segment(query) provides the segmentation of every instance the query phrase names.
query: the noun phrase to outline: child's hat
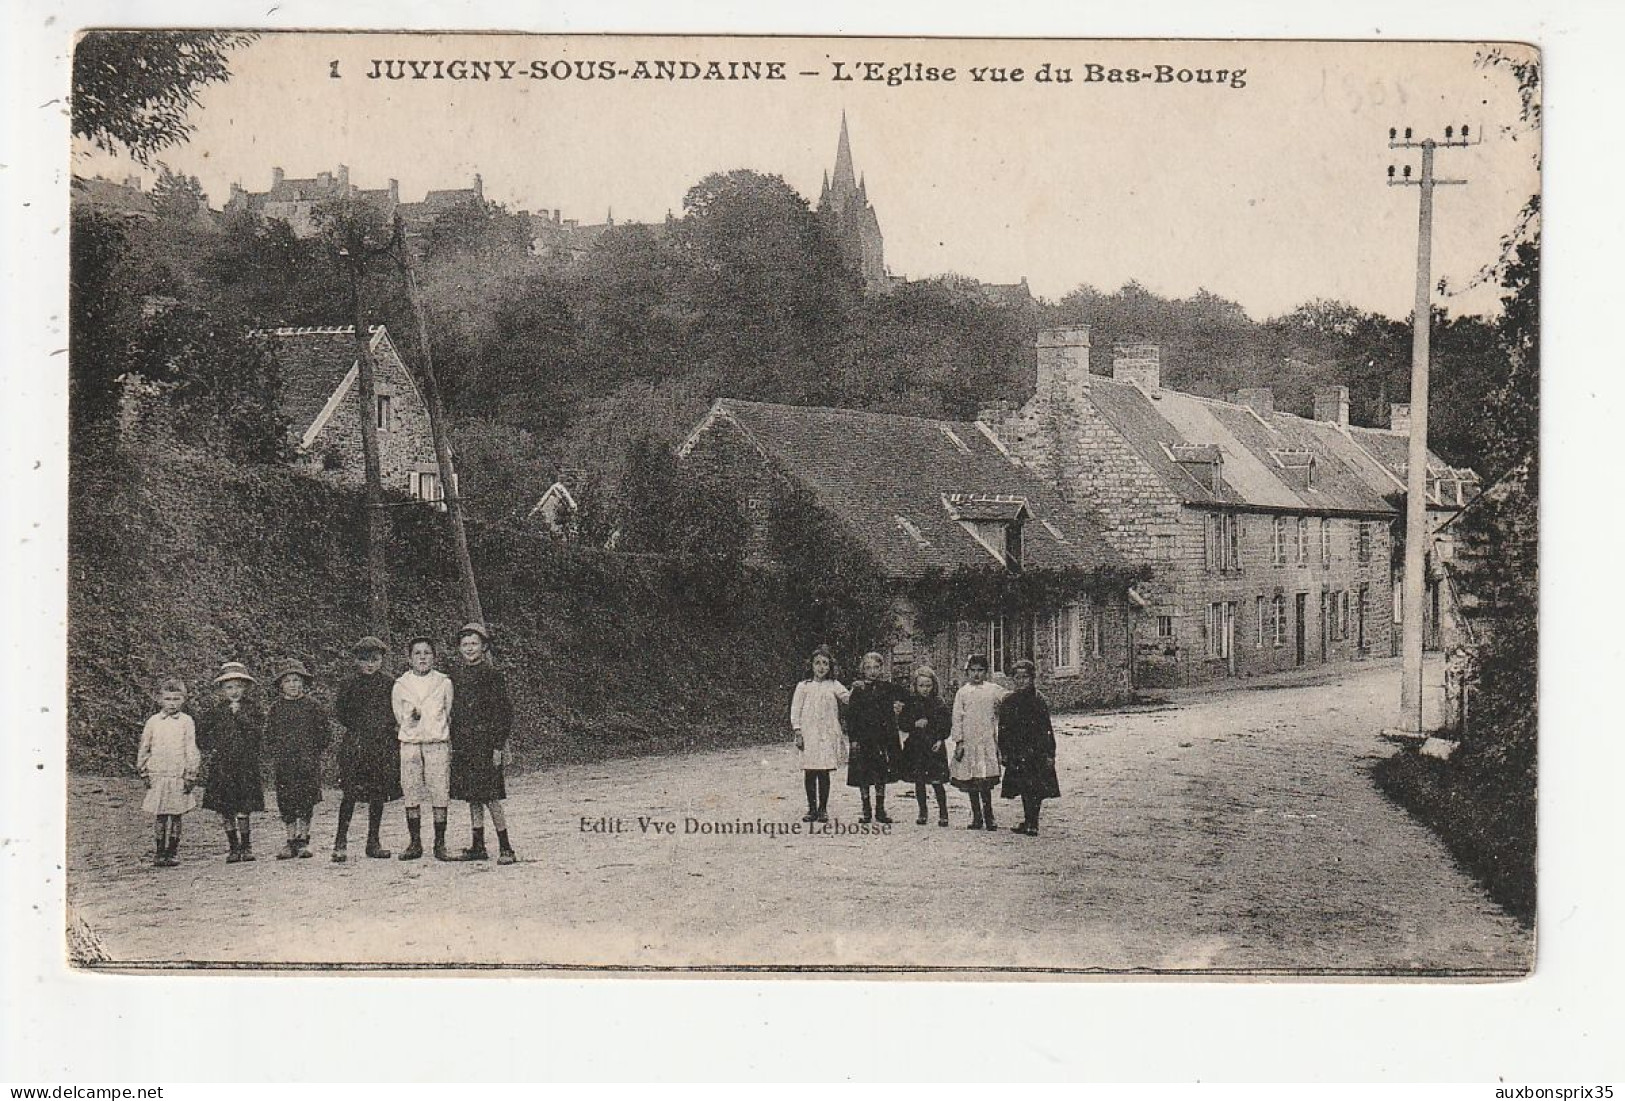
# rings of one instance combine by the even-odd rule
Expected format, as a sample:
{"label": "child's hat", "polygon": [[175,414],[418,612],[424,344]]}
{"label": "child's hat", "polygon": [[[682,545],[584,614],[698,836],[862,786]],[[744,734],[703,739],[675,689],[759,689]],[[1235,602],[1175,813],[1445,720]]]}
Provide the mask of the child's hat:
{"label": "child's hat", "polygon": [[223,663],[219,674],[212,683],[219,685],[232,681],[241,681],[249,683],[257,683],[244,664],[240,662],[231,661]]}
{"label": "child's hat", "polygon": [[388,649],[384,642],[376,636],[368,635],[359,639],[352,647],[352,654],[359,655],[372,653],[387,654]]}
{"label": "child's hat", "polygon": [[302,662],[296,659],[280,662],[274,669],[274,682],[279,685],[287,677],[291,675],[297,675],[307,682],[315,680]]}
{"label": "child's hat", "polygon": [[490,632],[486,625],[477,621],[470,621],[462,626],[458,632],[458,641],[470,634],[478,635],[487,645],[492,641]]}
{"label": "child's hat", "polygon": [[1012,668],[1012,675],[1018,675],[1025,672],[1036,676],[1036,666],[1033,661],[1024,658],[1017,661]]}

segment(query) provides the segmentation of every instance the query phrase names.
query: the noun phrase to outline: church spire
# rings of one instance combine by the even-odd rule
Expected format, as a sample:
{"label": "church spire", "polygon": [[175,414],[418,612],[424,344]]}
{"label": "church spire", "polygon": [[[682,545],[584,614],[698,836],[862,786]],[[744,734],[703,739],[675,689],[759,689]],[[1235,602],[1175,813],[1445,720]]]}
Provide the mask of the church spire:
{"label": "church spire", "polygon": [[857,190],[857,182],[850,145],[846,115],[843,109],[836,162],[831,183],[834,194],[838,200],[844,200]]}

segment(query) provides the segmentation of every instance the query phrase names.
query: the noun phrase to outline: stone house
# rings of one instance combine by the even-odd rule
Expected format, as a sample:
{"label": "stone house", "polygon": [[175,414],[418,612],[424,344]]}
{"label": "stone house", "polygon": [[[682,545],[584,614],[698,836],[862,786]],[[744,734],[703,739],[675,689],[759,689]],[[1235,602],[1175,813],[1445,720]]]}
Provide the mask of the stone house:
{"label": "stone house", "polygon": [[1043,329],[1038,336],[1037,392],[1018,410],[1005,405],[984,411],[979,420],[1003,447],[1054,486],[1067,504],[1093,518],[1119,556],[1152,567],[1153,579],[1139,588],[1149,603],[1150,626],[1136,637],[1135,683],[1176,686],[1391,653],[1390,525],[1398,513],[1353,467],[1371,461],[1339,426],[1276,411],[1268,390],[1245,391],[1230,403],[1170,390],[1160,384],[1160,348],[1147,342],[1117,345],[1110,377],[1090,374],[1088,329]]}
{"label": "stone house", "polygon": [[347,484],[362,485],[365,478],[360,415],[373,416],[378,435],[382,480],[386,489],[431,502],[444,498],[425,399],[383,325],[369,327],[369,343],[375,368],[375,408],[363,412],[358,391],[359,364],[354,326],[276,328],[256,331],[278,363],[283,394],[283,408],[302,467]]}
{"label": "stone house", "polygon": [[[1453,467],[1430,451],[1428,465],[1426,513],[1429,542],[1423,612],[1424,620],[1423,636],[1425,649],[1447,649],[1471,638],[1460,590],[1454,581],[1455,537],[1449,522],[1477,497],[1482,485],[1479,476],[1470,469]],[[1374,461],[1362,469],[1371,484],[1402,509],[1407,486],[1410,409],[1409,403],[1391,403],[1388,429],[1347,426],[1345,393],[1343,423],[1349,437]],[[1403,615],[1399,579],[1396,574],[1393,611],[1397,634]],[[1402,515],[1395,530],[1403,530]]]}
{"label": "stone house", "polygon": [[[802,490],[842,534],[862,548],[891,584],[893,628],[873,648],[890,654],[893,676],[901,679],[915,664],[930,662],[948,690],[957,684],[970,654],[987,654],[994,678],[1005,681],[1014,661],[1029,656],[1039,667],[1043,692],[1059,708],[1123,698],[1130,689],[1130,655],[1138,618],[1128,582],[1130,569],[1093,523],[1065,504],[1056,490],[1012,458],[988,430],[978,424],[723,399],[716,401],[678,449],[680,461],[697,466],[737,494],[746,524],[745,562],[761,567],[783,566],[772,523],[773,502],[786,487]],[[1001,580],[1048,570],[1083,580],[1079,592],[1049,606],[1003,615],[931,603],[930,583],[966,574]]]}

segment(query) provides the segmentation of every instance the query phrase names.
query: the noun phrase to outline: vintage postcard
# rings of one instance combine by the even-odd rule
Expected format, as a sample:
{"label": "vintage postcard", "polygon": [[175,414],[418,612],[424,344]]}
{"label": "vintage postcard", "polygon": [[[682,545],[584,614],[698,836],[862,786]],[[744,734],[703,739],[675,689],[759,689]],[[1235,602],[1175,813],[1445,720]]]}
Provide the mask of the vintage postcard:
{"label": "vintage postcard", "polygon": [[79,968],[1048,976],[1512,978],[1534,968],[1541,95],[1539,52],[1521,43],[608,36],[91,30],[75,45],[72,101],[66,953]]}

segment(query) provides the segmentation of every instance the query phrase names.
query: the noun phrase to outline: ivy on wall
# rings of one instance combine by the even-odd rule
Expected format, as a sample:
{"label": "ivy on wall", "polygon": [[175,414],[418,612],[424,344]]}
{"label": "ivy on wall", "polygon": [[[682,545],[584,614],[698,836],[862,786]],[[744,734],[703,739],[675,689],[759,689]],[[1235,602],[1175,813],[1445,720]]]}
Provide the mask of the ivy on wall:
{"label": "ivy on wall", "polygon": [[918,609],[917,630],[930,637],[958,620],[986,620],[997,616],[1047,612],[1086,596],[1105,600],[1123,593],[1130,585],[1150,578],[1150,567],[1040,568],[1013,573],[1000,565],[946,572],[936,571],[908,587]]}

